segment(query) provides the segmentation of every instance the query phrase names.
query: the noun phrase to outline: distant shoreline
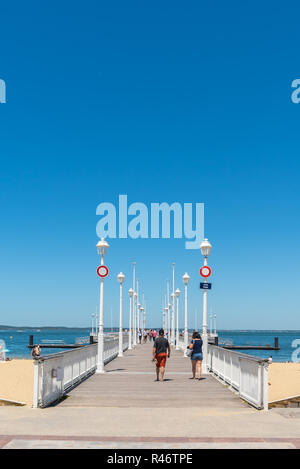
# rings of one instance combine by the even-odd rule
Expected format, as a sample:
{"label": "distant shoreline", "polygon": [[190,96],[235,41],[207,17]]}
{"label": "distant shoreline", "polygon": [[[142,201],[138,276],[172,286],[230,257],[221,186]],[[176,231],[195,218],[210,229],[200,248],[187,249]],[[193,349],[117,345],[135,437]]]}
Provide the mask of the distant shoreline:
{"label": "distant shoreline", "polygon": [[57,326],[14,326],[0,325],[0,330],[21,330],[25,331],[28,330],[65,330],[63,329],[70,330],[82,330],[85,329],[90,331],[91,327],[77,327]]}
{"label": "distant shoreline", "polygon": [[[57,326],[20,326],[0,325],[0,330],[20,330],[24,331],[31,330],[86,330],[90,331],[92,326],[84,327]],[[300,333],[300,329],[218,329],[218,333],[227,332],[238,332],[242,333],[247,332],[272,332],[276,333],[289,332],[296,332]],[[119,326],[114,326],[112,327],[106,327],[103,329],[119,329]],[[158,329],[161,327],[157,327],[154,329]],[[189,330],[193,330],[190,327]]]}

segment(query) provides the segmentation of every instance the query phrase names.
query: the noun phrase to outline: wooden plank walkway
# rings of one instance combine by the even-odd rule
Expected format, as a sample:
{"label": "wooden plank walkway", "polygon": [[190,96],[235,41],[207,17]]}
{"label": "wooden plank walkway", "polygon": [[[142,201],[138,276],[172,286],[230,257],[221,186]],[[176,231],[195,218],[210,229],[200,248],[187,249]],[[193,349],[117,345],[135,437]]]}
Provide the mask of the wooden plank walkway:
{"label": "wooden plank walkway", "polygon": [[249,407],[241,399],[210,375],[204,375],[200,381],[192,379],[190,358],[183,358],[183,352],[172,349],[170,358],[167,362],[165,382],[156,382],[155,365],[151,360],[152,344],[147,343],[127,351],[122,358],[115,359],[105,367],[106,373],[101,375],[95,374],[69,393],[68,397],[60,403],[58,407],[108,407],[159,408],[186,408],[199,407],[236,410]]}

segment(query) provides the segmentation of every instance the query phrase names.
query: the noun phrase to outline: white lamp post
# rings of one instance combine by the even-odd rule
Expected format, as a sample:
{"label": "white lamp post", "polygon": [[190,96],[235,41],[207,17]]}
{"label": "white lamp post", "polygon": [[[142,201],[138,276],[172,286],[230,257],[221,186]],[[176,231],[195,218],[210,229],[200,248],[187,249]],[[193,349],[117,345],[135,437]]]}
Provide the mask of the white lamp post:
{"label": "white lamp post", "polygon": [[171,305],[172,309],[171,322],[171,345],[173,345],[174,347],[175,341],[175,293],[172,292],[171,297]]}
{"label": "white lamp post", "polygon": [[141,329],[144,330],[145,328],[145,323],[144,308],[143,306],[140,307],[141,319]]}
{"label": "white lamp post", "polygon": [[98,333],[98,316],[96,311],[95,316],[95,335],[99,334]]}
{"label": "white lamp post", "polygon": [[181,291],[177,288],[175,292],[177,299],[177,309],[176,332],[176,350],[179,350],[179,298]]}
{"label": "white lamp post", "polygon": [[171,305],[172,304],[168,303],[168,339],[170,342],[171,338]]}
{"label": "white lamp post", "polygon": [[174,268],[175,264],[174,263],[172,264],[173,268],[172,289],[171,299],[172,303],[172,308],[171,327],[171,345],[173,345],[174,347],[175,339],[175,295],[174,288],[175,290],[174,283]]}
{"label": "white lamp post", "polygon": [[91,316],[92,318],[92,328],[91,335],[94,336],[94,321],[95,315],[93,312]]}
{"label": "white lamp post", "polygon": [[132,288],[133,292],[133,302],[132,306],[133,324],[133,347],[135,347],[136,343],[136,326],[135,307],[135,283],[136,285],[135,278],[135,274],[136,262],[133,262],[133,284]]}
{"label": "white lamp post", "polygon": [[136,315],[137,305],[137,294],[138,293],[134,292],[134,296],[133,313],[134,321],[133,346],[135,347],[137,344],[137,319]]}
{"label": "white lamp post", "polygon": [[145,307],[145,300],[144,293],[143,291],[142,298],[142,304],[143,306],[141,308],[141,322],[142,328],[144,331],[145,327],[145,310],[144,305]]}
{"label": "white lamp post", "polygon": [[[103,312],[104,296],[104,279],[105,278],[101,277],[100,282],[100,302],[99,321],[98,344],[98,349],[97,366],[96,373],[104,373],[104,327],[103,320],[104,316]],[[101,257],[101,265],[104,265],[104,256],[107,252],[109,245],[103,237],[96,245],[98,253]]]}
{"label": "white lamp post", "polygon": [[166,306],[164,309],[164,319],[165,323],[164,328],[166,334],[167,328],[167,319],[168,309]]}
{"label": "white lamp post", "polygon": [[187,300],[187,289],[190,278],[188,274],[186,272],[183,276],[183,280],[185,287],[185,318],[184,337],[184,356],[187,357],[188,337],[188,319]]}
{"label": "white lamp post", "polygon": [[132,348],[132,297],[134,293],[133,289],[131,288],[130,288],[128,293],[129,293],[130,300],[129,315],[129,344],[128,349],[131,350]]}
{"label": "white lamp post", "polygon": [[[203,351],[203,361],[202,365],[203,373],[207,373],[207,368],[208,360],[207,362],[208,347],[207,324],[207,291],[205,288],[203,291],[203,320],[202,329]],[[207,264],[207,258],[210,254],[212,246],[206,238],[202,241],[200,246],[201,252],[204,258],[204,266],[208,265]],[[208,279],[204,278],[204,283],[206,283]]]}
{"label": "white lamp post", "polygon": [[137,335],[139,334],[140,324],[140,316],[139,309],[141,305],[140,306],[139,299],[139,280],[137,280],[137,308],[136,312],[137,318]]}
{"label": "white lamp post", "polygon": [[117,275],[120,286],[120,315],[119,334],[119,352],[118,357],[123,357],[123,338],[122,319],[122,293],[123,283],[125,279],[125,275],[121,272]]}
{"label": "white lamp post", "polygon": [[139,336],[139,331],[141,327],[140,322],[140,309],[141,305],[139,302],[137,305],[137,328],[138,334]]}

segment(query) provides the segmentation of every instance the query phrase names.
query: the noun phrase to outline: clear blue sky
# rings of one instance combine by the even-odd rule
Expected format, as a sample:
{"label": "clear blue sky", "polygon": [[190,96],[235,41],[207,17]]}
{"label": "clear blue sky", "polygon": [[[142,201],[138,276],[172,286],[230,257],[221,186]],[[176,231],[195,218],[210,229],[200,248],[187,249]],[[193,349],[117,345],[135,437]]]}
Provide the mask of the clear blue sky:
{"label": "clear blue sky", "polygon": [[[0,77],[7,83],[7,104],[0,104],[1,212],[0,323],[18,325],[88,325],[98,303],[99,283],[95,272],[99,261],[96,251],[96,207],[101,201],[116,202],[119,194],[128,194],[129,202],[205,202],[205,231],[213,246],[209,262],[213,269],[213,289],[209,294],[209,306],[217,315],[219,328],[266,328],[299,329],[299,234],[300,106],[291,102],[291,81],[300,77],[299,58],[299,2],[190,2],[90,1],[54,2],[7,2],[1,6],[1,46]],[[201,320],[202,298],[199,289],[201,252],[184,250],[184,240],[117,240],[110,240],[111,247],[106,261],[111,273],[105,284],[105,307],[106,325],[110,325],[110,307],[113,311],[113,323],[117,325],[119,288],[116,276],[121,269],[126,275],[126,308],[128,312],[127,290],[132,282],[131,261],[137,261],[137,276],[141,281],[151,318],[149,325],[160,325],[161,301],[166,279],[171,277],[171,263],[176,262],[176,285],[183,291],[182,275],[187,270],[191,277],[189,289],[190,327],[195,325],[195,309],[198,308],[198,326]]]}

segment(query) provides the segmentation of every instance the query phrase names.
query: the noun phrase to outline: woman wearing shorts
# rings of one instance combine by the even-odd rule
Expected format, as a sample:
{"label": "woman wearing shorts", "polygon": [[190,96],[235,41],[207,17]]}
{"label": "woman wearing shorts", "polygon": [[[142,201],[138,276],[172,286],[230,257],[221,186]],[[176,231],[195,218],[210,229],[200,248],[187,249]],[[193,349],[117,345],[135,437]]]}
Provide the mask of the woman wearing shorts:
{"label": "woman wearing shorts", "polygon": [[192,364],[192,368],[193,378],[194,380],[196,377],[196,369],[198,376],[198,380],[200,380],[201,374],[203,355],[202,354],[202,346],[203,342],[199,333],[198,332],[194,332],[192,338],[193,339],[189,347],[192,351],[191,360]]}

